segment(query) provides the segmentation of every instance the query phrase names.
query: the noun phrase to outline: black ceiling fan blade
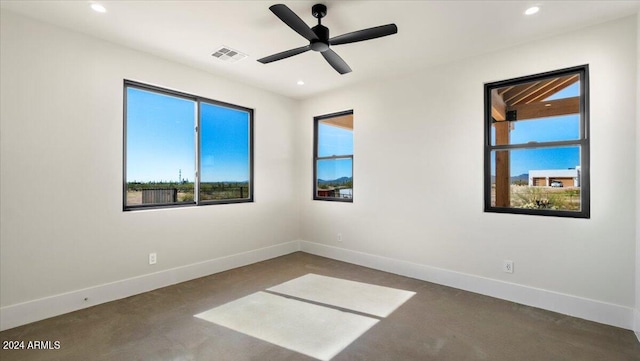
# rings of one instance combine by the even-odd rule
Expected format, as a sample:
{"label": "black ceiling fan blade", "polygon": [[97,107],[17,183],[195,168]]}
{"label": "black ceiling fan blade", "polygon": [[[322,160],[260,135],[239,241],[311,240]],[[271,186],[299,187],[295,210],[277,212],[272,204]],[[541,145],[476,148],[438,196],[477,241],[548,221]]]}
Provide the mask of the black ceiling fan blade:
{"label": "black ceiling fan blade", "polygon": [[329,45],[338,45],[356,42],[373,39],[390,35],[397,33],[398,30],[396,24],[388,24],[386,25],[378,26],[349,33],[337,36],[329,39]]}
{"label": "black ceiling fan blade", "polygon": [[348,64],[336,53],[333,50],[329,49],[321,53],[328,63],[337,71],[341,74],[345,74],[352,71]]}
{"label": "black ceiling fan blade", "polygon": [[309,26],[284,4],[276,4],[268,8],[287,25],[292,29],[308,40],[318,40],[318,38],[314,32],[309,28]]}
{"label": "black ceiling fan blade", "polygon": [[264,64],[283,59],[308,51],[311,49],[309,45],[289,50],[268,56],[257,60],[257,61],[262,63]]}

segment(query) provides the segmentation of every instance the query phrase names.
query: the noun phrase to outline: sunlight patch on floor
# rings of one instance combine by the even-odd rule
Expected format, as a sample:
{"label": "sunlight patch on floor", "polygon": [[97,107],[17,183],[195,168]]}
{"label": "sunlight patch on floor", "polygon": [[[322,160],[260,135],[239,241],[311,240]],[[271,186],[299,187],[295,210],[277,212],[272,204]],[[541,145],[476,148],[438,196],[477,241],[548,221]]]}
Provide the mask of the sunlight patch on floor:
{"label": "sunlight patch on floor", "polygon": [[[198,314],[196,317],[323,361],[328,361],[376,324],[380,318],[385,318],[415,294],[414,292],[313,274],[308,274],[267,289],[270,292],[258,292]],[[376,316],[369,317],[361,314]]]}

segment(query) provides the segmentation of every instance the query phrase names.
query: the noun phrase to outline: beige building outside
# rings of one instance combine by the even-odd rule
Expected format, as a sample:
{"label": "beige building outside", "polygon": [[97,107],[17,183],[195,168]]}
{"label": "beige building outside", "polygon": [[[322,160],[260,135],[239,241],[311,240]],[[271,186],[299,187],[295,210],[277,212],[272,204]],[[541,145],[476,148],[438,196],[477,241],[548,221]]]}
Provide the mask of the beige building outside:
{"label": "beige building outside", "polygon": [[529,170],[529,186],[545,186],[568,187],[580,187],[580,165],[575,168],[571,169],[534,170]]}

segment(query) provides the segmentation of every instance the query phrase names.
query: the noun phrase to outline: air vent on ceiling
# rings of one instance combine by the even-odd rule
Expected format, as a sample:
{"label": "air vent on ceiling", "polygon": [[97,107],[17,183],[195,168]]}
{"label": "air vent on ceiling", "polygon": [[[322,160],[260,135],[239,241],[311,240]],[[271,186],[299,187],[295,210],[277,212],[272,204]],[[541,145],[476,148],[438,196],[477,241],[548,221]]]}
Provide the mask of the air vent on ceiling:
{"label": "air vent on ceiling", "polygon": [[248,55],[227,46],[222,46],[213,53],[212,56],[226,62],[231,62],[231,63],[239,61],[247,57]]}

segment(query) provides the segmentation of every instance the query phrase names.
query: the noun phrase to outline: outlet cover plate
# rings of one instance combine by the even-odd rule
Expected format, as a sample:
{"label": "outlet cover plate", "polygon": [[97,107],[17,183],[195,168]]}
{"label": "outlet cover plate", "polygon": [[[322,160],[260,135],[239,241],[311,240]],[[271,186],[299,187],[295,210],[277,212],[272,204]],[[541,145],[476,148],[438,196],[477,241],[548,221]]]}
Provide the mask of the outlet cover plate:
{"label": "outlet cover plate", "polygon": [[514,267],[513,261],[509,260],[504,260],[503,263],[503,271],[506,273],[513,273]]}

